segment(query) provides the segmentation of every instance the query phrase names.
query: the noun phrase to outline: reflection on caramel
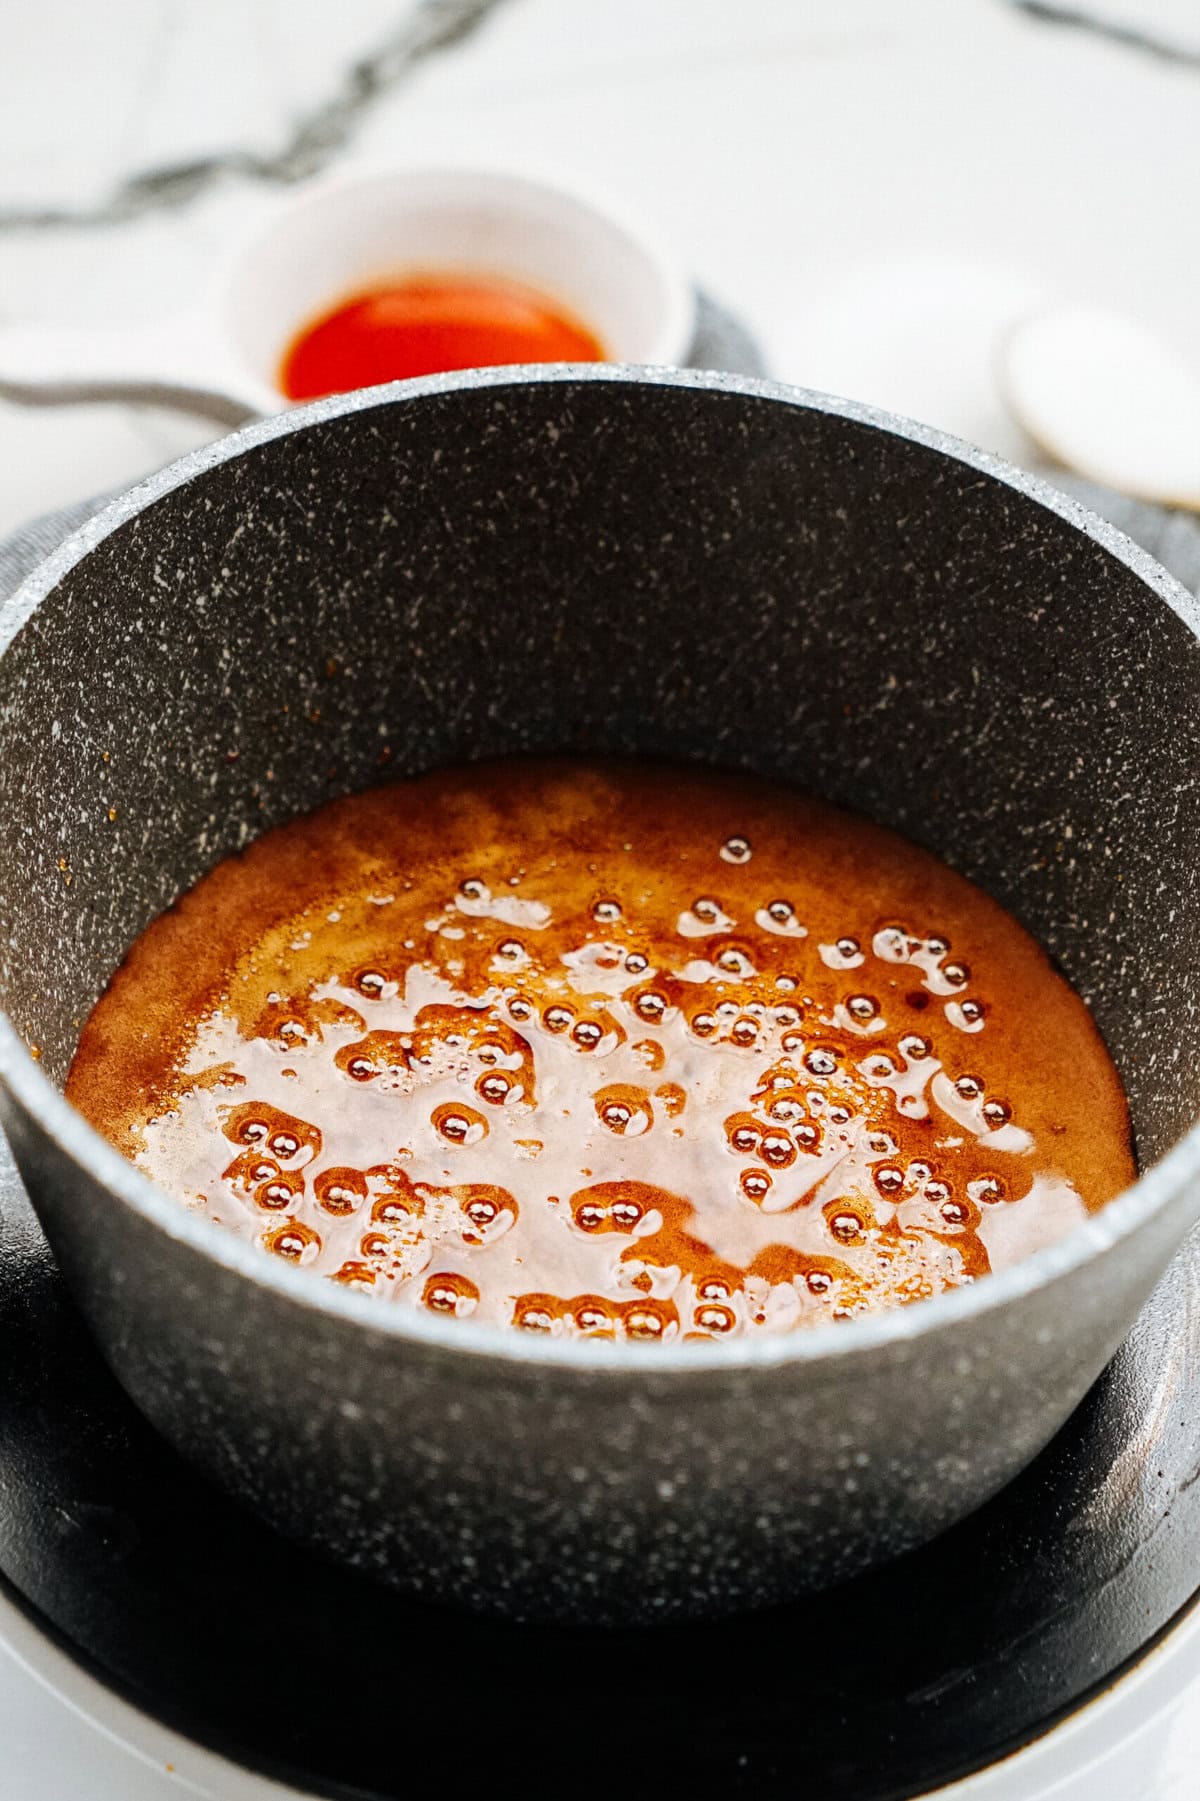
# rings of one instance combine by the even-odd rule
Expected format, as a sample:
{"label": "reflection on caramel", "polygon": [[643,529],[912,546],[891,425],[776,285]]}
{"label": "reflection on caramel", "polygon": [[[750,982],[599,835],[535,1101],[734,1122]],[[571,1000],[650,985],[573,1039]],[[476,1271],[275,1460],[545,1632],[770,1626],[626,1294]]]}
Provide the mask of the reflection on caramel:
{"label": "reflection on caramel", "polygon": [[658,1342],[776,1331],[911,1302],[976,1279],[1061,1236],[1133,1176],[1127,1111],[1117,1077],[1086,1010],[1011,916],[927,853],[879,828],[771,784],[678,770],[513,762],[442,774],[344,799],[270,834],[218,868],[140,938],[86,1025],[67,1094],[111,1140],[185,1204],[279,1257],[384,1301],[551,1335]]}

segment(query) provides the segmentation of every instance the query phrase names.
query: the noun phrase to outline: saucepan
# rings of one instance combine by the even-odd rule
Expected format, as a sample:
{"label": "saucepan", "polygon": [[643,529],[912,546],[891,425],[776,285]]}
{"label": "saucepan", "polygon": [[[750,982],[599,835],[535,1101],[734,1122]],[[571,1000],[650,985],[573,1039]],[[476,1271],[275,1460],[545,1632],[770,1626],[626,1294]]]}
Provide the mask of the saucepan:
{"label": "saucepan", "polygon": [[[72,1290],[120,1382],[184,1457],[298,1541],[411,1591],[516,1617],[651,1621],[765,1604],[903,1552],[985,1501],[1042,1448],[1094,1383],[1200,1209],[1200,612],[1180,587],[1117,532],[1032,479],[923,427],[819,396],[727,376],[590,366],[470,372],[343,397],[262,422],[190,457],[109,506],[28,581],[5,615],[0,658],[1,1115],[26,1185]],[[262,830],[338,793],[430,767],[522,751],[683,759],[752,770],[815,790],[922,841],[993,893],[1038,936],[1091,1006],[1129,1089],[1142,1176],[1068,1239],[972,1287],[873,1317],[760,1340],[652,1345],[545,1340],[385,1305],[269,1259],[162,1195],[74,1114],[60,1092],[81,1022],[135,935],[208,867]]]}

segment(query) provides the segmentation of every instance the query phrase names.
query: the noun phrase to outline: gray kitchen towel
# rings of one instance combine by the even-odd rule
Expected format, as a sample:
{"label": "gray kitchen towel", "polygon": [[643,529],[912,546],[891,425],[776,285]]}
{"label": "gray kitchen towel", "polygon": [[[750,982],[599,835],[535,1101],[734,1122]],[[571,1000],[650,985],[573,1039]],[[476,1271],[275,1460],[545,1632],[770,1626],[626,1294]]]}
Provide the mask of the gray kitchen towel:
{"label": "gray kitchen towel", "polygon": [[104,496],[42,515],[23,526],[6,539],[0,540],[0,602],[7,599],[25,577],[56,548],[68,535],[105,504],[108,497]]}

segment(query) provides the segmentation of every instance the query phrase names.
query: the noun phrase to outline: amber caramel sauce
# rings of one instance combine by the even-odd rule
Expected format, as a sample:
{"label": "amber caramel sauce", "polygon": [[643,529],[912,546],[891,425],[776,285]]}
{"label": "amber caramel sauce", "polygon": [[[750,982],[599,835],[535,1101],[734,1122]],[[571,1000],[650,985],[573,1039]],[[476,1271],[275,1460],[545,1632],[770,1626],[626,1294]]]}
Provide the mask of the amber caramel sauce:
{"label": "amber caramel sauce", "polygon": [[985,1276],[1058,1239],[1134,1177],[1128,1110],[1117,1074],[1087,1010],[1022,926],[975,886],[898,835],[791,790],[751,779],[656,766],[507,762],[446,772],[344,798],[272,832],[220,865],[141,935],[88,1020],[67,1082],[68,1097],[112,1142],[185,1205],[286,1260],[387,1301],[557,1335],[656,1341],[779,1331],[915,1301]]}

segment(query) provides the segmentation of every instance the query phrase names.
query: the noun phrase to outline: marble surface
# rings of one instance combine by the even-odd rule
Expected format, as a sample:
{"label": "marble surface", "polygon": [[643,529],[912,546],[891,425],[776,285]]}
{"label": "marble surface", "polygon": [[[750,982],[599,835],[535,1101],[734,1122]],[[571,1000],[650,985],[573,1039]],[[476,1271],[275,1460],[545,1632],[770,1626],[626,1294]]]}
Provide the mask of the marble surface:
{"label": "marble surface", "polygon": [[[1025,311],[1054,298],[1099,300],[1132,313],[1200,360],[1192,331],[1200,276],[1200,229],[1187,196],[1200,160],[1200,7],[1195,0],[671,0],[338,0],[107,0],[102,8],[45,0],[8,31],[0,71],[0,320],[130,325],[183,306],[234,238],[270,216],[306,174],[358,161],[456,160],[527,169],[634,203],[702,283],[736,307],[758,332],[774,374],[908,411],[1024,461],[1032,453],[997,401],[992,371],[999,334]],[[119,406],[20,409],[0,402],[0,533],[41,511],[129,481],[211,435],[212,428],[178,414]],[[10,1676],[0,1672],[0,1730],[18,1801],[134,1792],[96,1764],[86,1787],[63,1787],[69,1732]],[[1159,1801],[1191,1801],[1200,1782],[1200,1692],[1177,1714]]]}
{"label": "marble surface", "polygon": [[[1200,268],[1200,236],[1180,196],[1200,151],[1200,11],[1195,0],[1094,0],[1090,15],[1048,0],[594,0],[266,0],[112,0],[102,9],[52,0],[23,14],[0,62],[0,320],[134,324],[184,305],[232,239],[279,206],[301,171],[355,160],[462,159],[533,169],[635,202],[700,279],[750,318],[780,376],[907,410],[1019,457],[1027,447],[998,404],[992,374],[997,336],[1013,318],[1051,296],[1105,298],[1188,346]],[[0,402],[0,532],[40,509],[131,479],[201,440],[212,429],[176,414],[120,407],[20,410]]]}

